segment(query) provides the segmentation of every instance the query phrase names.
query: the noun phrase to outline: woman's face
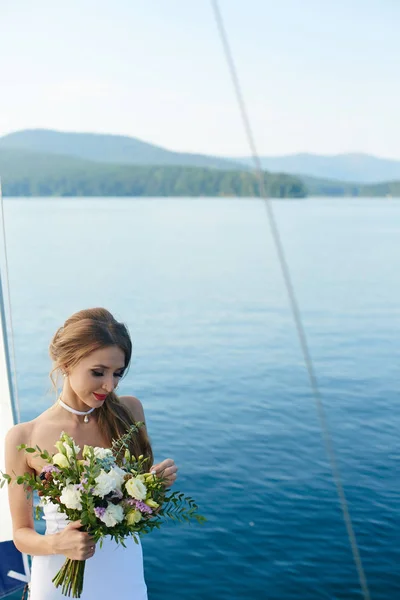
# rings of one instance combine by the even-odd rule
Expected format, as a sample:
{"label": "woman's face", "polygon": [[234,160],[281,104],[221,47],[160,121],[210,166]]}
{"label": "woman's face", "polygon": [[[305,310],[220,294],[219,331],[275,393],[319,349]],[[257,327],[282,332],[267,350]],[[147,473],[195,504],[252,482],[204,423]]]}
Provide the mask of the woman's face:
{"label": "woman's face", "polygon": [[99,408],[104,402],[108,394],[112,392],[117,386],[125,370],[125,356],[123,351],[117,346],[110,346],[95,351],[82,360],[74,367],[68,371],[68,378],[66,383],[81,401],[91,407]]}

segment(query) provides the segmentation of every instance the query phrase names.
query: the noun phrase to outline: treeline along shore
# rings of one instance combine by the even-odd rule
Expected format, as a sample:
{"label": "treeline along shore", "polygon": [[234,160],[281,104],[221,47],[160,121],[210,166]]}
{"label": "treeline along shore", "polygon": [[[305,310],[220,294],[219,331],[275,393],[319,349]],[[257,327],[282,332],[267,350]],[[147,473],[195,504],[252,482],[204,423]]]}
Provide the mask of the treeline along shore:
{"label": "treeline along shore", "polygon": [[[2,179],[3,195],[11,197],[99,197],[103,196],[124,197],[260,197],[260,188],[258,177],[248,169],[242,169],[171,165],[139,165],[96,162],[78,157],[58,154],[46,154],[18,148],[0,148],[0,175]],[[274,198],[304,198],[308,196],[353,197],[400,197],[400,181],[395,181],[371,184],[361,184],[263,171],[265,190],[268,196]]]}
{"label": "treeline along shore", "polygon": [[[170,166],[147,166],[102,164],[69,157],[49,155],[48,156],[18,151],[0,150],[0,171],[2,178],[4,196],[95,196],[152,196],[223,196],[256,197],[260,195],[258,178],[249,170],[224,170],[209,168]],[[298,177],[289,175],[264,172],[264,183],[267,194],[271,197],[282,198],[304,198],[307,194],[306,187]]]}

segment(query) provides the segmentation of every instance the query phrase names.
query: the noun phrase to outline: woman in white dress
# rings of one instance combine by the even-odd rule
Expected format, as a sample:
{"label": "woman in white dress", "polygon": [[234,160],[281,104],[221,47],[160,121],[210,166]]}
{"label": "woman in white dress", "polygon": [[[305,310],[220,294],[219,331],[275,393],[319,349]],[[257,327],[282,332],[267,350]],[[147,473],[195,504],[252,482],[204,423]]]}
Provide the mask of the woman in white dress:
{"label": "woman in white dress", "polygon": [[[134,421],[145,421],[142,403],[133,396],[118,396],[114,393],[119,381],[129,366],[132,350],[128,329],[102,307],[80,311],[69,318],[53,337],[50,346],[50,355],[54,364],[51,377],[61,372],[64,378],[61,395],[55,404],[32,421],[15,425],[6,435],[6,472],[18,475],[28,471],[39,474],[44,464],[42,459],[17,450],[17,446],[23,443],[33,447],[38,446],[51,452],[57,451],[54,445],[63,431],[72,436],[82,450],[85,444],[107,448],[111,446],[112,439],[124,434]],[[44,536],[34,530],[32,499],[27,499],[22,486],[10,485],[9,499],[13,525],[13,538],[18,551],[33,556],[29,600],[56,600],[65,598],[51,581],[67,558],[86,561],[84,585],[82,600],[109,600],[112,596],[117,599],[147,600],[147,591],[144,576],[141,544],[130,538],[126,539],[127,549],[107,537],[101,549],[87,533],[79,531],[80,521],[69,522],[54,503],[44,506],[46,531]],[[177,477],[177,467],[171,458],[153,466],[153,453],[146,429],[142,427],[130,446],[131,454],[149,457],[149,469],[166,478],[166,485],[171,486]]]}

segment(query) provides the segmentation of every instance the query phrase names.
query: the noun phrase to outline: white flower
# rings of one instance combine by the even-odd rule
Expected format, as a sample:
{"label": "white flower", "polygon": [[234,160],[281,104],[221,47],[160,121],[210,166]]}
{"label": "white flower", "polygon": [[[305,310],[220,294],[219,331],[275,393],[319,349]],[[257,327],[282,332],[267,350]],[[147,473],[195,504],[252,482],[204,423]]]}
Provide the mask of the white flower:
{"label": "white flower", "polygon": [[96,485],[94,489],[94,495],[99,496],[103,498],[112,491],[116,489],[117,485],[116,481],[114,476],[107,473],[102,469],[99,475],[95,478]]}
{"label": "white flower", "polygon": [[58,466],[62,468],[66,468],[69,467],[69,462],[67,458],[64,454],[60,453],[56,453],[52,458],[52,460],[53,464]]}
{"label": "white flower", "polygon": [[55,444],[56,449],[57,447],[58,452],[64,455],[65,457],[66,453],[66,452],[64,444],[62,440],[58,440]]}
{"label": "white flower", "polygon": [[115,505],[109,502],[108,505],[103,516],[99,519],[105,523],[107,527],[112,527],[121,522],[124,518],[124,511],[122,505]]}
{"label": "white flower", "polygon": [[90,459],[92,451],[93,451],[93,447],[92,446],[84,445],[84,446],[83,450],[82,455],[84,459]]}
{"label": "white flower", "polygon": [[68,484],[62,491],[60,498],[60,502],[66,506],[67,508],[72,509],[82,510],[81,496],[81,492],[75,488],[78,486],[72,484]]}
{"label": "white flower", "polygon": [[142,519],[142,515],[140,511],[138,510],[134,510],[132,511],[131,511],[127,514],[126,519],[128,525],[132,525],[137,523]]}
{"label": "white flower", "polygon": [[[56,447],[59,453],[61,453],[69,458],[74,454],[72,448],[74,448],[76,456],[80,451],[80,447],[74,444],[73,438],[69,438],[63,434],[59,440],[55,444]],[[65,436],[68,439],[64,439]]]}
{"label": "white flower", "polygon": [[[69,460],[72,457],[73,453],[73,452],[72,448],[68,442],[64,442],[63,444],[66,451],[66,454]],[[75,453],[76,457],[80,451],[80,447],[74,444],[73,445],[73,446]]]}
{"label": "white flower", "polygon": [[129,495],[134,498],[138,500],[144,500],[146,497],[147,489],[143,482],[137,477],[129,479],[126,483],[125,487]]}
{"label": "white flower", "polygon": [[104,448],[100,447],[94,447],[94,452],[95,458],[99,459],[103,459],[111,457],[113,457],[113,453],[112,453],[111,449]]}
{"label": "white flower", "polygon": [[109,476],[113,477],[115,484],[115,488],[113,489],[119,489],[117,490],[122,491],[122,486],[124,479],[125,474],[126,476],[126,471],[125,471],[115,464],[111,470],[110,470],[108,474]]}

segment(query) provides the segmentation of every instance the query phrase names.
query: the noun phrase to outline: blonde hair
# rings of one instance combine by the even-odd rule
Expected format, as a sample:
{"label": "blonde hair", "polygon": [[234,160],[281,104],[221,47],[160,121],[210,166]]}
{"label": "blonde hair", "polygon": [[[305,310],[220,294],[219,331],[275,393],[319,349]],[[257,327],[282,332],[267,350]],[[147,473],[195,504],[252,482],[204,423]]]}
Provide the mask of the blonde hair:
{"label": "blonde hair", "polygon": [[[56,381],[53,376],[61,370],[74,368],[81,360],[96,350],[112,346],[117,346],[123,351],[125,358],[125,373],[129,366],[132,353],[132,342],[127,328],[124,324],[117,321],[110,312],[103,308],[94,308],[79,311],[66,320],[63,326],[57,330],[50,343],[49,354],[54,364],[50,375],[53,385],[57,390]],[[99,429],[111,447],[112,440],[124,435],[135,420],[132,414],[120,401],[117,395],[112,391],[97,412]],[[142,427],[129,443],[129,448],[132,454],[137,457],[141,455],[148,458],[148,466],[151,467],[153,463],[153,455],[150,440]]]}

